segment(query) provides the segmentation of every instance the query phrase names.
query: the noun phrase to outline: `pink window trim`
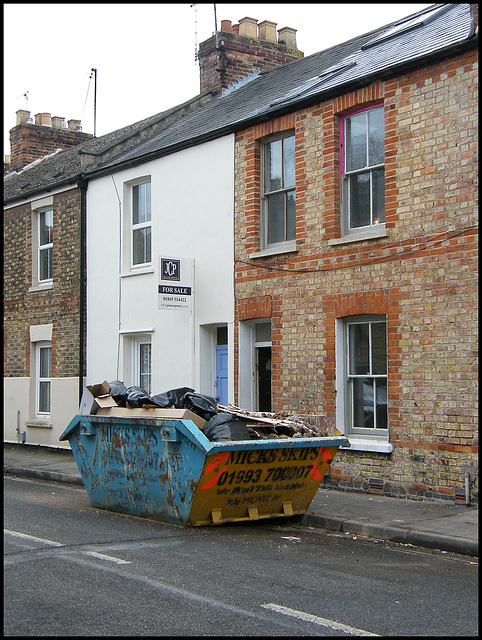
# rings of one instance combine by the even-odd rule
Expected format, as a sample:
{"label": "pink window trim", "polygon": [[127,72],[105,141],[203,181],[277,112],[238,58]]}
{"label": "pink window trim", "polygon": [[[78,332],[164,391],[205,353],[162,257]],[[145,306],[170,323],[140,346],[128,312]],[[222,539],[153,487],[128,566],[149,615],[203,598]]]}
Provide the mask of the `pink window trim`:
{"label": "pink window trim", "polygon": [[350,117],[360,112],[367,111],[373,109],[378,108],[384,105],[383,101],[371,104],[368,106],[358,107],[353,109],[341,116],[340,121],[340,125],[341,129],[340,134],[340,152],[341,150],[340,159],[340,202],[343,202],[343,187],[344,165],[344,125],[346,118]]}

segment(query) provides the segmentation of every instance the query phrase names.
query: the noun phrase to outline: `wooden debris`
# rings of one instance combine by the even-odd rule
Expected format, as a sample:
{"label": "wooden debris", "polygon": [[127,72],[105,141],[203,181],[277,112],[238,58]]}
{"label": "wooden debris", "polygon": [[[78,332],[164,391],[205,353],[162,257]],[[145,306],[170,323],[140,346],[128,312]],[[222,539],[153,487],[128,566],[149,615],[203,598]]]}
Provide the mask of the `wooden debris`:
{"label": "wooden debris", "polygon": [[288,438],[297,438],[322,437],[327,435],[326,431],[308,423],[303,417],[285,412],[272,413],[270,412],[255,412],[246,410],[230,404],[226,406],[218,405],[218,411],[228,413],[242,419],[247,423],[248,429],[253,439]]}

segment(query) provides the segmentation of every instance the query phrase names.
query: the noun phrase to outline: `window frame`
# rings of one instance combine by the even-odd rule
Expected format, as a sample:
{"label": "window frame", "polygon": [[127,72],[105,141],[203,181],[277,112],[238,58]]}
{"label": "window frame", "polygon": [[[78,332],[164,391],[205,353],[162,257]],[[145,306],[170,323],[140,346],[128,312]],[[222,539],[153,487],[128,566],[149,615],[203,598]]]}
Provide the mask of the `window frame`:
{"label": "window frame", "polygon": [[[37,282],[39,285],[48,284],[53,282],[53,233],[54,229],[53,218],[53,207],[50,207],[38,210],[36,213],[37,235]],[[49,242],[42,244],[41,221],[42,217],[49,213],[50,213],[51,219],[51,225],[49,235]],[[47,252],[48,260],[48,272],[47,270],[48,277],[44,278],[41,277],[42,253]]]}
{"label": "window frame", "polygon": [[[341,352],[337,353],[337,376],[339,380],[337,391],[341,405],[337,411],[337,428],[350,438],[359,438],[365,440],[388,440],[389,432],[388,401],[388,331],[387,316],[382,315],[361,315],[346,317],[338,320],[342,325],[342,341],[337,344]],[[371,361],[369,371],[364,373],[356,373],[350,372],[350,359],[351,355],[350,338],[350,326],[366,324],[370,325],[370,336],[372,336],[371,325],[382,323],[385,325],[385,373],[374,373]],[[385,381],[386,427],[379,428],[375,426],[377,418],[377,412],[373,410],[374,427],[362,427],[354,425],[353,394],[353,380],[364,380],[362,379],[381,380]],[[369,353],[372,354],[372,343],[369,341]],[[373,407],[376,403],[374,395]]]}
{"label": "window frame", "polygon": [[[384,102],[379,102],[351,110],[340,117],[340,188],[341,210],[341,235],[346,236],[374,232],[381,232],[385,230],[385,158],[386,138],[385,125]],[[361,168],[346,171],[348,147],[347,124],[350,118],[365,113],[367,119],[374,110],[381,110],[383,114],[383,136],[384,162],[370,165],[367,157],[367,164]],[[350,184],[351,177],[368,174],[370,182],[369,206],[370,224],[351,227]],[[374,208],[373,203],[374,199],[373,174],[383,168],[383,221],[374,218]],[[369,151],[369,128],[366,121],[365,127],[366,133],[366,140],[365,149]]]}
{"label": "window frame", "polygon": [[[130,265],[131,269],[141,268],[152,265],[152,210],[151,183],[151,179],[143,179],[130,184],[130,206],[129,217],[130,239]],[[134,238],[136,233],[145,229],[149,229],[149,259],[142,262],[134,262],[135,252],[135,242]],[[138,222],[134,222],[134,217],[136,209],[135,202],[135,193],[141,193],[139,188],[145,185],[149,185],[148,196],[148,212],[149,218]],[[144,238],[144,250],[147,254],[146,241]],[[137,211],[140,211],[138,204]],[[144,213],[146,216],[147,209]]]}
{"label": "window frame", "polygon": [[[150,394],[152,389],[152,344],[151,335],[144,334],[133,336],[133,364],[134,380],[133,384],[142,388],[148,394]],[[141,348],[146,345],[149,345],[149,372],[142,372],[141,359]],[[142,376],[148,376],[148,383],[147,388],[142,384]]]}
{"label": "window frame", "polygon": [[[49,341],[38,341],[35,345],[35,414],[37,418],[46,418],[50,416],[51,412],[52,371],[52,343]],[[41,406],[42,395],[40,386],[46,384],[48,385],[48,411]],[[42,368],[42,351],[48,351],[49,355],[49,370],[47,376],[43,375]]]}
{"label": "window frame", "polygon": [[[296,139],[294,130],[289,130],[266,138],[260,141],[260,181],[261,203],[261,240],[260,244],[262,250],[284,250],[295,246],[296,240]],[[266,183],[266,150],[268,146],[280,140],[282,146],[281,159],[281,178],[284,182],[285,171],[284,141],[289,138],[293,138],[293,144],[294,148],[293,155],[293,184],[286,186],[284,184],[278,189],[268,190]],[[284,230],[283,234],[284,240],[273,242],[269,242],[269,200],[274,198],[277,194],[283,194],[284,198],[284,218],[283,222]],[[289,219],[288,200],[288,194],[294,194],[294,220],[290,223]],[[294,227],[293,238],[288,237],[290,224]]]}

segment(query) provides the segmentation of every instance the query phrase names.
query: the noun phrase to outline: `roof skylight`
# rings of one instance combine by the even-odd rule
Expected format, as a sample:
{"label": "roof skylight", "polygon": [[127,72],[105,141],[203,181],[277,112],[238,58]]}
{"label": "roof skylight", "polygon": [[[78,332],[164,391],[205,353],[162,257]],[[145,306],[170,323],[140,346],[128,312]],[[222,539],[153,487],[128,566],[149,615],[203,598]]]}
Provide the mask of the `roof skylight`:
{"label": "roof skylight", "polygon": [[440,5],[424,13],[412,18],[403,21],[364,44],[362,45],[361,49],[364,50],[370,47],[386,41],[401,34],[412,30],[428,23],[452,7],[446,3],[445,5]]}
{"label": "roof skylight", "polygon": [[355,66],[357,62],[353,61],[350,61],[330,67],[320,74],[306,81],[302,84],[288,92],[283,96],[270,103],[271,106],[292,100],[310,92],[312,90],[332,78]]}

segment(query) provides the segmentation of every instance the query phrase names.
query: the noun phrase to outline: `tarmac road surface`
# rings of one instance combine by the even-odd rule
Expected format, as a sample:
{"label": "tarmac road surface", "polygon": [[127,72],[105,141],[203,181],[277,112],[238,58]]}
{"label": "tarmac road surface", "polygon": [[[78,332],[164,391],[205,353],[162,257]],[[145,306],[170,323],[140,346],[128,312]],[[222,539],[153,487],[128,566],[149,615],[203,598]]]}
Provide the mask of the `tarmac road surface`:
{"label": "tarmac road surface", "polygon": [[466,556],[352,537],[342,533],[312,530],[295,523],[272,521],[218,527],[186,528],[93,509],[83,487],[31,479],[6,477],[4,484],[5,569],[4,588],[4,635],[243,635],[277,636],[310,635],[478,635],[478,561]]}

